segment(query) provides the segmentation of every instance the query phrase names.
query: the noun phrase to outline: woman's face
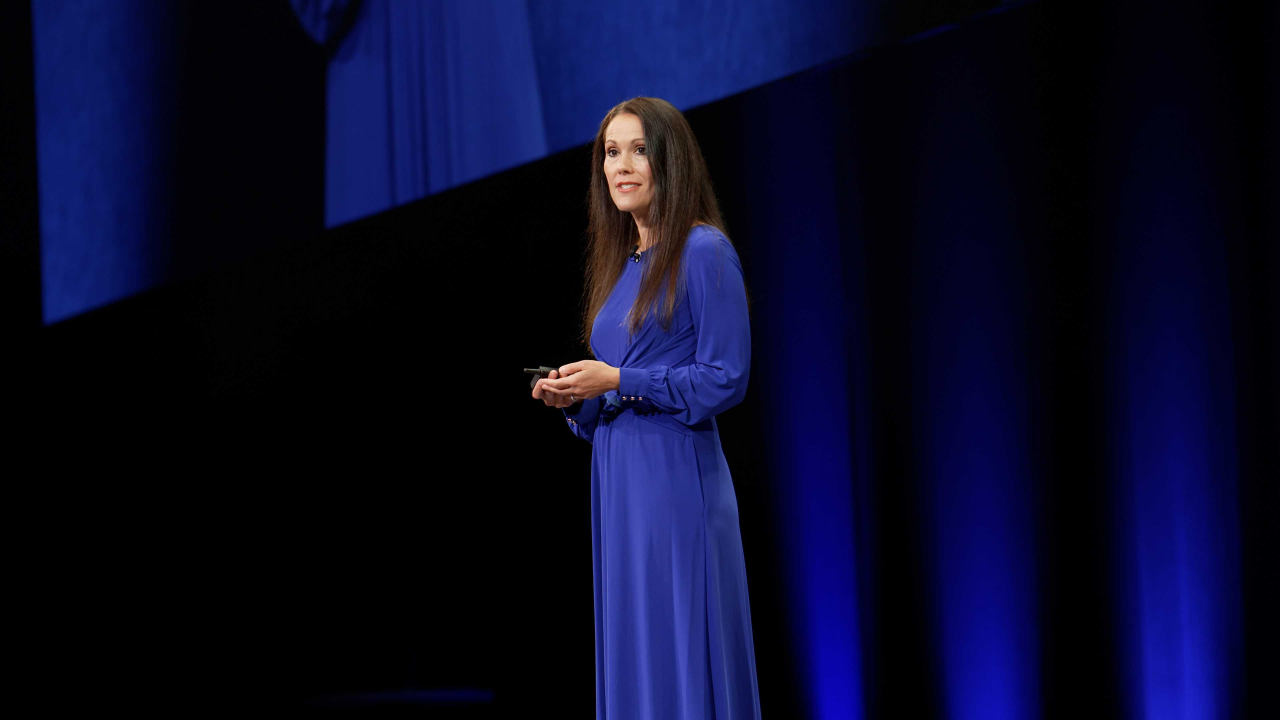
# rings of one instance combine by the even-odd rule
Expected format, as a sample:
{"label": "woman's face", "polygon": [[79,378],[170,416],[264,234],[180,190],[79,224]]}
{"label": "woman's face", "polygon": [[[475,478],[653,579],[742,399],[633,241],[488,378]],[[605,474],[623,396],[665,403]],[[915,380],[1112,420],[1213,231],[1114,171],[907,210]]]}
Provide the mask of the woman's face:
{"label": "woman's face", "polygon": [[606,126],[604,152],[604,174],[609,183],[611,197],[620,211],[629,212],[640,222],[645,221],[652,198],[652,188],[649,163],[640,118],[633,114],[619,114]]}

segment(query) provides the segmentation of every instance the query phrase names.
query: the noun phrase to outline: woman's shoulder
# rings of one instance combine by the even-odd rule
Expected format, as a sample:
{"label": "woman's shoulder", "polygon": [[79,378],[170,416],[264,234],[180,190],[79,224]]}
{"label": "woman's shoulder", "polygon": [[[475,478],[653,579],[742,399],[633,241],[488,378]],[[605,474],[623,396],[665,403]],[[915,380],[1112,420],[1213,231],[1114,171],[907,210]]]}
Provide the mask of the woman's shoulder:
{"label": "woman's shoulder", "polygon": [[723,232],[711,225],[700,224],[694,226],[687,237],[685,253],[687,260],[694,261],[722,258],[726,252],[736,259],[736,253],[732,245]]}
{"label": "woman's shoulder", "polygon": [[692,275],[700,275],[713,270],[717,277],[727,263],[741,272],[741,264],[734,247],[721,230],[709,225],[699,224],[692,229],[686,241],[684,260],[686,268]]}

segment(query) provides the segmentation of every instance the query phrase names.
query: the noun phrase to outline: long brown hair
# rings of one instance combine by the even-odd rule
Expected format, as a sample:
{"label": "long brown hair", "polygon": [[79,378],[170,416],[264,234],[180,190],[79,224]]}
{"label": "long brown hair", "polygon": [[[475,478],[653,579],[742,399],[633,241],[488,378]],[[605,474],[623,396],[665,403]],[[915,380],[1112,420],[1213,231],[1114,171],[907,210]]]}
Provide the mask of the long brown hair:
{"label": "long brown hair", "polygon": [[603,169],[606,128],[620,114],[635,114],[641,121],[653,192],[648,214],[648,239],[647,260],[629,319],[629,332],[634,335],[646,317],[656,311],[663,330],[668,329],[679,298],[681,257],[689,234],[695,224],[710,225],[726,236],[725,227],[701,150],[686,119],[673,105],[659,98],[637,97],[618,104],[602,119],[592,150],[592,175],[589,193],[589,239],[586,268],[583,339],[589,351],[593,321],[612,292],[632,249],[639,241],[638,229],[630,213],[620,211],[612,200],[608,180]]}

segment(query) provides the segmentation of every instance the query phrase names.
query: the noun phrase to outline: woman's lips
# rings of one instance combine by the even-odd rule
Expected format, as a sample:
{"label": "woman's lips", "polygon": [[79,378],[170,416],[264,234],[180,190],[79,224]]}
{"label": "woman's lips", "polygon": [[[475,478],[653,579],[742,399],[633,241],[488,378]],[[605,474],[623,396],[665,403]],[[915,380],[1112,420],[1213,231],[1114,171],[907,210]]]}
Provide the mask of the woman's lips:
{"label": "woman's lips", "polygon": [[622,183],[617,186],[618,191],[624,193],[630,192],[638,188],[640,185],[633,183]]}

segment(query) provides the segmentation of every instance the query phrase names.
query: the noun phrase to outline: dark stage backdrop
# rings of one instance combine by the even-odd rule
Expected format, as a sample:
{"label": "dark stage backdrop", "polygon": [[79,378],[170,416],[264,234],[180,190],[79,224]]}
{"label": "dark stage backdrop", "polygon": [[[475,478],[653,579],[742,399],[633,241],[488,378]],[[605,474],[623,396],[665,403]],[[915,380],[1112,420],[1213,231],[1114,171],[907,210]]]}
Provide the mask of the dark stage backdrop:
{"label": "dark stage backdrop", "polygon": [[[770,717],[1267,717],[1276,665],[1276,318],[1276,53],[1262,42],[1276,18],[1213,12],[1207,4],[1150,12],[1046,1],[1018,6],[848,61],[803,73],[687,113],[704,148],[753,294],[754,382],[745,402],[720,418],[739,498],[763,704]],[[568,434],[557,414],[530,400],[521,366],[575,360],[589,153],[580,147],[316,237],[302,238],[233,268],[151,292],[42,330],[39,401],[28,415],[41,443],[27,537],[48,560],[32,563],[44,664],[96,696],[129,688],[134,704],[171,707],[275,701],[295,707],[423,707],[438,716],[588,715],[593,702],[587,445]]]}

